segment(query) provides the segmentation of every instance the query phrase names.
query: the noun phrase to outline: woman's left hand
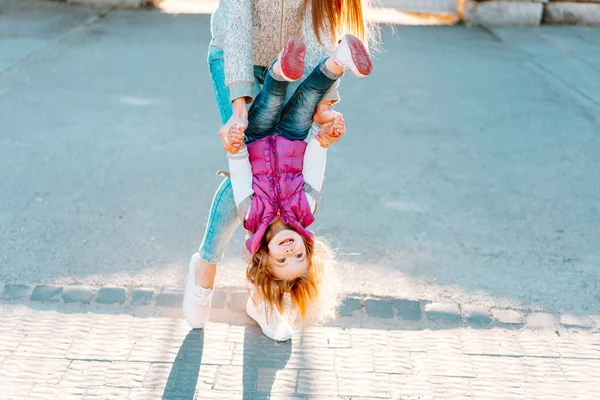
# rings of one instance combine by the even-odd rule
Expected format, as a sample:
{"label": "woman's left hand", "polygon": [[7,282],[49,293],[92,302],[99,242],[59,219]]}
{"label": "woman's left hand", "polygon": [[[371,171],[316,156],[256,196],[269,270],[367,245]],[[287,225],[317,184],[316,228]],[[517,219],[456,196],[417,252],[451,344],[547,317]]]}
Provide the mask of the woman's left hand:
{"label": "woman's left hand", "polygon": [[327,148],[333,143],[338,142],[345,133],[345,127],[342,129],[334,129],[334,122],[329,122],[324,124],[320,127],[319,132],[315,137],[323,148]]}

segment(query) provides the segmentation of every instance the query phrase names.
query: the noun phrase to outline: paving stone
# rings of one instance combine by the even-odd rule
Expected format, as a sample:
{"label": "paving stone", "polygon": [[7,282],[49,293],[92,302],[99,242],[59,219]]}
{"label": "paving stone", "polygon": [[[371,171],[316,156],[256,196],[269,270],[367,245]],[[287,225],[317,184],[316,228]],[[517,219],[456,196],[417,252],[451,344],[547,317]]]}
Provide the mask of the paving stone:
{"label": "paving stone", "polygon": [[214,308],[225,308],[226,306],[227,296],[227,292],[219,290],[216,290],[213,295],[211,306]]}
{"label": "paving stone", "polygon": [[79,387],[59,385],[36,384],[32,389],[27,398],[29,400],[46,400],[50,399],[71,400],[78,400],[84,398],[87,388],[85,387]]}
{"label": "paving stone", "polygon": [[519,381],[509,381],[479,378],[471,381],[471,388],[472,394],[475,399],[490,400],[524,400],[526,399],[523,388],[521,386]]}
{"label": "paving stone", "polygon": [[46,285],[37,285],[34,289],[30,297],[30,301],[38,301],[59,302],[60,299],[60,295],[64,289],[60,286]]}
{"label": "paving stone", "polygon": [[569,331],[560,333],[560,336],[556,336],[553,338],[561,357],[568,358],[591,359],[595,359],[600,360],[600,335],[582,331],[574,332],[567,332]]}
{"label": "paving stone", "polygon": [[[0,385],[4,386],[3,383],[8,382],[16,384],[58,384],[66,372],[71,360],[61,359],[43,359],[21,358],[8,358],[3,363],[0,370]],[[0,394],[4,393],[4,387],[2,387]]]}
{"label": "paving stone", "polygon": [[71,288],[67,288],[63,291],[62,296],[64,303],[78,303],[89,304],[94,294],[94,290],[90,288],[82,288],[75,287]]}
{"label": "paving stone", "polygon": [[231,293],[231,298],[227,304],[229,309],[233,311],[240,312],[244,312],[246,307],[246,303],[250,294],[246,291],[235,291]]}
{"label": "paving stone", "polygon": [[181,342],[176,342],[169,340],[142,339],[135,341],[129,354],[126,360],[132,362],[161,362],[174,363],[182,346]]}
{"label": "paving stone", "polygon": [[524,355],[535,357],[551,357],[556,358],[560,356],[555,340],[555,333],[546,331],[537,331],[525,330],[517,333],[517,339]]}
{"label": "paving stone", "polygon": [[301,334],[301,342],[303,347],[316,347],[339,348],[347,348],[351,347],[350,333],[349,330],[335,327],[308,327],[303,330]]}
{"label": "paving stone", "polygon": [[342,302],[342,303],[338,308],[338,313],[343,316],[352,316],[354,311],[360,310],[362,307],[362,303],[361,299],[354,297],[346,297]]}
{"label": "paving stone", "polygon": [[464,13],[465,22],[472,24],[477,24],[495,26],[535,26],[539,25],[542,19],[543,5],[539,3],[529,2],[493,1],[479,2],[472,0],[467,0],[465,6],[465,15]]}
{"label": "paving stone", "polygon": [[260,368],[258,371],[258,377],[256,390],[259,392],[263,392],[275,394],[294,394],[296,388],[298,376],[298,371],[289,369],[279,370],[281,369]]}
{"label": "paving stone", "polygon": [[492,325],[492,320],[489,308],[481,306],[473,305],[463,305],[463,311],[465,316],[465,320],[468,325],[476,327],[486,327]]}
{"label": "paving stone", "polygon": [[571,328],[580,328],[589,329],[593,328],[594,324],[592,319],[588,316],[579,316],[571,314],[563,314],[560,318],[560,322],[563,326]]}
{"label": "paving stone", "polygon": [[473,366],[473,357],[460,354],[427,352],[429,353],[411,353],[410,357],[416,373],[421,375],[432,376],[465,377],[476,377]]}
{"label": "paving stone", "polygon": [[552,329],[557,327],[558,321],[557,317],[551,314],[539,312],[540,313],[533,313],[527,317],[527,326],[531,328],[538,329]]}
{"label": "paving stone", "polygon": [[330,371],[299,370],[297,393],[301,395],[313,395],[334,396],[338,394],[338,387],[336,373]]}
{"label": "paving stone", "polygon": [[109,362],[74,360],[69,366],[66,373],[61,380],[61,384],[69,386],[101,386],[104,384],[108,369],[112,363]]}
{"label": "paving stone", "polygon": [[418,301],[403,299],[393,299],[392,302],[398,316],[404,320],[414,321],[418,321],[422,319],[421,303]]}
{"label": "paving stone", "polygon": [[128,398],[131,390],[130,388],[99,387],[89,387],[83,400],[122,400]]}
{"label": "paving stone", "polygon": [[388,301],[381,299],[370,298],[366,298],[364,301],[366,311],[368,316],[374,318],[383,318],[387,319],[394,318],[394,313],[392,307]]}
{"label": "paving stone", "polygon": [[[223,366],[218,369],[216,377],[216,382],[214,386],[214,390],[225,391],[230,391],[239,390],[240,387],[244,387],[245,390],[249,390],[252,392],[256,391],[256,381],[257,371],[252,369],[252,377],[248,376],[250,371],[246,371],[246,382],[244,382],[244,367],[240,366]],[[248,378],[253,382],[249,384]]]}
{"label": "paving stone", "polygon": [[461,317],[459,308],[457,304],[449,303],[429,303],[431,304],[426,304],[425,309],[428,318],[432,320],[440,320],[448,322],[457,323],[461,322]]}
{"label": "paving stone", "polygon": [[471,355],[516,356],[523,356],[523,351],[518,341],[516,332],[511,330],[491,329],[483,334],[478,330],[469,329],[460,331],[460,336],[464,353]]}
{"label": "paving stone", "polygon": [[508,382],[511,381],[518,381],[525,376],[525,370],[522,363],[522,358],[516,357],[479,356],[472,356],[471,359],[476,377],[483,380],[496,380],[496,379]]}
{"label": "paving stone", "polygon": [[133,292],[131,302],[131,306],[149,305],[151,304],[154,293],[152,290],[137,289]]}
{"label": "paving stone", "polygon": [[383,330],[370,329],[356,328],[350,328],[350,334],[353,348],[366,348],[371,350],[389,346],[390,344],[389,336],[390,332]]}
{"label": "paving stone", "polygon": [[413,331],[393,330],[388,332],[388,338],[389,342],[386,346],[382,346],[383,349],[387,349],[394,350],[412,352],[426,352],[425,339],[421,331]]}
{"label": "paving stone", "polygon": [[335,354],[334,363],[336,371],[359,372],[374,372],[372,351],[368,349],[354,348],[346,348],[344,349],[336,349]]}
{"label": "paving stone", "polygon": [[549,380],[559,382],[567,380],[560,366],[558,359],[554,358],[532,357],[523,357],[522,362],[523,367],[526,376],[529,381],[541,382]]}
{"label": "paving stone", "polygon": [[89,336],[74,339],[71,346],[68,351],[67,356],[68,359],[92,360],[118,361],[124,361],[132,351],[135,342],[132,338],[126,339],[116,339],[110,336],[98,337]]}
{"label": "paving stone", "polygon": [[156,297],[156,307],[180,308],[182,306],[183,298],[183,292],[179,291],[164,291]]}
{"label": "paving stone", "polygon": [[[432,386],[427,376],[422,374],[405,375],[403,374],[390,374],[391,388],[391,398],[396,399],[425,400],[433,400]],[[439,398],[443,399],[446,397],[441,397]]]}
{"label": "paving stone", "polygon": [[149,373],[151,365],[150,363],[112,362],[107,370],[105,378],[104,385],[116,387],[142,387],[145,378]]}
{"label": "paving stone", "polygon": [[2,390],[0,394],[1,399],[13,400],[28,399],[28,394],[30,393],[34,386],[33,384],[25,383],[14,383],[8,382],[2,384]]}
{"label": "paving stone", "polygon": [[569,382],[596,382],[600,381],[600,360],[588,359],[582,359],[560,358],[558,361],[566,377]]}
{"label": "paving stone", "polygon": [[382,348],[373,351],[373,359],[374,371],[382,373],[410,374],[414,371],[410,359],[410,353],[406,351],[400,351],[392,349]]}
{"label": "paving stone", "polygon": [[102,304],[119,304],[119,305],[124,303],[126,298],[126,293],[127,293],[125,288],[115,288],[108,287],[100,289],[96,298],[96,302]]}
{"label": "paving stone", "polygon": [[524,319],[523,315],[519,312],[515,310],[509,309],[492,309],[492,314],[495,319],[504,324],[516,325],[524,323]]}
{"label": "paving stone", "polygon": [[29,295],[30,288],[28,285],[14,284],[5,284],[3,294],[3,298],[9,300],[13,300],[25,298]]}
{"label": "paving stone", "polygon": [[600,4],[586,4],[567,2],[552,2],[545,5],[544,19],[544,23],[551,24],[587,25],[600,25]]}
{"label": "paving stone", "polygon": [[68,350],[71,345],[73,338],[68,336],[62,336],[62,337],[53,335],[49,336],[31,335],[27,335],[21,342],[13,354],[14,357],[49,358],[56,358],[58,359],[65,358]]}
{"label": "paving stone", "polygon": [[319,372],[319,370],[326,371],[334,371],[334,354],[337,349],[319,348],[294,347],[291,353],[291,355],[285,366],[292,369],[308,369]]}
{"label": "paving stone", "polygon": [[338,391],[340,396],[371,396],[377,398],[390,398],[390,374],[350,372],[342,372],[337,375],[338,381]]}
{"label": "paving stone", "polygon": [[430,381],[432,391],[436,399],[461,400],[465,400],[472,399],[471,390],[471,378],[454,377],[436,376],[428,377],[429,383]]}

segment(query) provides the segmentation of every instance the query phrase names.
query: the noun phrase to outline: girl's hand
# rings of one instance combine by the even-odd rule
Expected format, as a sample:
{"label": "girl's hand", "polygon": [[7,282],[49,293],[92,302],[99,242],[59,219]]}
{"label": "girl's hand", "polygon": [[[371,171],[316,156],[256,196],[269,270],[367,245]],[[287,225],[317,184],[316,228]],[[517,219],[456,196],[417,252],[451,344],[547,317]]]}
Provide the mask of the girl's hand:
{"label": "girl's hand", "polygon": [[333,122],[330,122],[322,125],[318,133],[315,137],[323,148],[327,148],[333,143],[338,142],[345,133],[345,124],[342,117],[342,119],[337,119]]}

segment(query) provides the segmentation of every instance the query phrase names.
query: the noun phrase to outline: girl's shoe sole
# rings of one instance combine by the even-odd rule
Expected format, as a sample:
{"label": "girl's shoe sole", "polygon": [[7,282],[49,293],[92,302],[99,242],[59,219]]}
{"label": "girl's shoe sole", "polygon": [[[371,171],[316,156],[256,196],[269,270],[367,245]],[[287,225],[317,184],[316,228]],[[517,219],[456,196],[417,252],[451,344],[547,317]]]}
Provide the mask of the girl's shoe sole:
{"label": "girl's shoe sole", "polygon": [[295,81],[302,77],[304,70],[304,60],[306,53],[306,46],[303,41],[295,38],[290,38],[286,43],[283,49],[279,60],[282,74],[284,78],[289,81]]}
{"label": "girl's shoe sole", "polygon": [[350,50],[353,63],[356,68],[351,68],[354,74],[360,77],[364,77],[369,75],[372,71],[373,67],[371,58],[367,50],[361,40],[352,35],[346,34],[343,39],[347,43]]}

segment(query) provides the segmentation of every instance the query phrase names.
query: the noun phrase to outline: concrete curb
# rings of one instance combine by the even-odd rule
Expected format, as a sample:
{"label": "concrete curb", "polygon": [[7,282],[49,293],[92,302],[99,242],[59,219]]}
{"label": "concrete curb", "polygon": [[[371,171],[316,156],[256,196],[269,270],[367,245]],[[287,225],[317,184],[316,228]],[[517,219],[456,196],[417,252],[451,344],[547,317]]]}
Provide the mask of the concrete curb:
{"label": "concrete curb", "polygon": [[[569,314],[554,315],[538,311],[490,308],[471,304],[442,303],[423,300],[405,299],[357,294],[347,294],[338,309],[338,317],[343,318],[361,317],[378,320],[384,323],[401,323],[419,330],[431,326],[449,328],[463,326],[478,329],[488,329],[494,327],[514,329],[526,328],[535,329],[555,329],[560,327],[565,329],[600,330],[600,318],[596,316],[577,316]],[[181,308],[184,290],[161,288],[66,286],[42,284],[38,285],[6,284],[1,289],[0,304],[24,304],[80,305],[135,308],[154,308],[166,310],[177,310]],[[243,314],[249,293],[243,288],[221,288],[215,291],[213,299],[213,309]]]}

